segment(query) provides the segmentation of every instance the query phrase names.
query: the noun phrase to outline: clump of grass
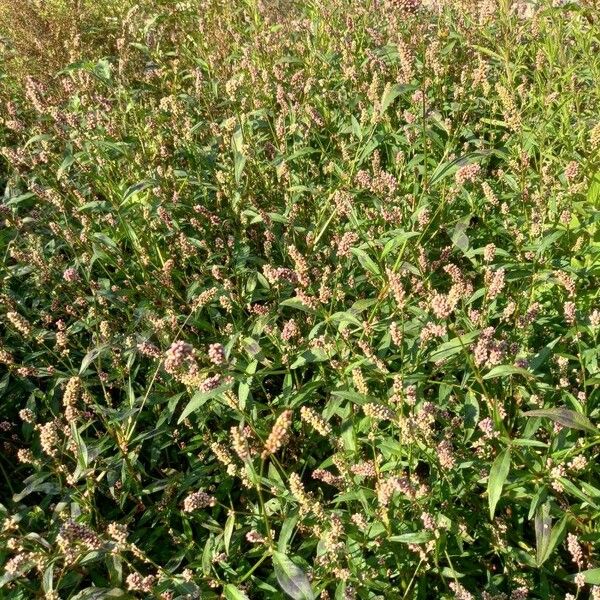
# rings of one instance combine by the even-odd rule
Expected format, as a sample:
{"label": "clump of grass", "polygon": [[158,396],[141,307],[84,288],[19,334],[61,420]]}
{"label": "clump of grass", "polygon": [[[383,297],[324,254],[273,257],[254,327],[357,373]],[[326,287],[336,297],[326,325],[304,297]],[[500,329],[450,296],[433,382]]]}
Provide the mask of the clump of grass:
{"label": "clump of grass", "polygon": [[[321,598],[564,599],[600,596],[598,431],[600,124],[598,25],[593,5],[572,3],[367,1],[273,2],[198,0],[176,3],[147,1],[111,14],[111,3],[46,5],[27,22],[10,2],[3,4],[2,31],[26,30],[0,65],[4,98],[0,124],[2,166],[0,330],[0,478],[0,588],[5,598]],[[47,43],[56,51],[46,55],[34,30],[42,19],[57,24]],[[72,8],[86,18],[65,20]]]}

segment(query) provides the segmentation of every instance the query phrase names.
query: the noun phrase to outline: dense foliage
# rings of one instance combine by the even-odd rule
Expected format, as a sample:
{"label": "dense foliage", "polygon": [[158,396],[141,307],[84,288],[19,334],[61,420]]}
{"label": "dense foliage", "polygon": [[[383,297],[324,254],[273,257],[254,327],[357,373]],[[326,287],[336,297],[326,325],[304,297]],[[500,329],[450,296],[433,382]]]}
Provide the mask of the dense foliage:
{"label": "dense foliage", "polygon": [[[6,1],[0,9],[0,185],[0,598],[13,599],[183,598],[549,600],[600,598],[599,342],[600,322],[600,15],[595,2],[356,0],[211,0],[123,2]],[[49,33],[21,35],[36,24]]]}

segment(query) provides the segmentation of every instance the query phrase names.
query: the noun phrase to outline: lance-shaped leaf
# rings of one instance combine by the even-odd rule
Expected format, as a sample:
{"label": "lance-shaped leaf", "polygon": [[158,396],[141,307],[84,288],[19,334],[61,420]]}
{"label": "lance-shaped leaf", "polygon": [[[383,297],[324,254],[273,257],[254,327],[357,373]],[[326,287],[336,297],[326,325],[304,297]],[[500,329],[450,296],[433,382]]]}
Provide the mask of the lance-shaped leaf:
{"label": "lance-shaped leaf", "polygon": [[566,531],[567,519],[566,515],[552,528],[552,519],[550,515],[550,505],[546,503],[538,507],[535,518],[536,552],[536,563],[539,568],[549,557],[558,544],[563,538]]}
{"label": "lance-shaped leaf", "polygon": [[273,553],[273,563],[276,577],[282,590],[289,596],[295,600],[314,600],[315,596],[308,578],[304,572],[284,554],[275,550]]}
{"label": "lance-shaped leaf", "polygon": [[422,531],[418,532],[414,532],[406,533],[395,536],[390,537],[388,541],[397,542],[412,544],[416,544],[425,543],[431,540],[434,536],[432,532],[428,531]]}
{"label": "lance-shaped leaf", "polygon": [[544,557],[547,553],[546,548],[548,548],[551,531],[552,518],[549,513],[549,504],[545,503],[537,509],[534,521],[536,542],[536,563],[538,567],[545,561]]}
{"label": "lance-shaped leaf", "polygon": [[[589,569],[591,570],[582,571],[580,574],[583,578],[586,583],[592,585],[600,585],[600,568]],[[575,575],[570,578],[574,580]]]}
{"label": "lance-shaped leaf", "polygon": [[193,412],[201,407],[209,400],[219,395],[232,387],[232,384],[226,384],[207,392],[197,391],[192,397],[190,401],[183,410],[178,420],[178,424],[182,422]]}
{"label": "lance-shaped leaf", "polygon": [[250,600],[246,593],[235,586],[231,584],[227,584],[224,588],[224,595],[227,600]]}
{"label": "lance-shaped leaf", "polygon": [[492,369],[485,375],[483,377],[484,380],[496,378],[506,377],[512,375],[521,375],[526,378],[530,379],[534,377],[530,372],[525,369],[511,365],[498,365]]}
{"label": "lance-shaped leaf", "polygon": [[464,220],[457,222],[451,234],[451,239],[454,245],[464,252],[467,252],[470,243],[469,238],[466,232],[467,232],[469,221],[468,217],[467,220]]}
{"label": "lance-shaped leaf", "polygon": [[510,450],[507,448],[498,455],[494,461],[490,470],[488,481],[488,499],[490,515],[490,519],[493,519],[496,506],[501,496],[502,490],[510,469]]}
{"label": "lance-shaped leaf", "polygon": [[104,351],[109,347],[107,344],[103,344],[94,348],[87,353],[82,360],[82,362],[79,371],[79,375],[82,375],[94,360]]}
{"label": "lance-shaped leaf", "polygon": [[590,433],[598,433],[599,431],[587,417],[575,411],[562,407],[553,408],[533,410],[523,413],[524,416],[531,417],[546,417],[566,427],[579,430],[586,431]]}
{"label": "lance-shaped leaf", "polygon": [[380,108],[382,114],[386,112],[386,111],[392,103],[403,91],[403,86],[397,85],[386,86],[381,99]]}
{"label": "lance-shaped leaf", "polygon": [[231,512],[226,522],[224,529],[223,537],[225,549],[226,554],[229,555],[229,549],[235,523],[235,512]]}

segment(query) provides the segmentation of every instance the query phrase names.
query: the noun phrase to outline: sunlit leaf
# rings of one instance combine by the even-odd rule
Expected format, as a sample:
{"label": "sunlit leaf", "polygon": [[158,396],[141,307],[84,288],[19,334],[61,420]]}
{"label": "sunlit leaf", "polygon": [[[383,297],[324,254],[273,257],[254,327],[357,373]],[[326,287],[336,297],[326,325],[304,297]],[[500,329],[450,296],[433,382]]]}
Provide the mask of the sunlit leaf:
{"label": "sunlit leaf", "polygon": [[501,496],[503,487],[509,473],[511,458],[510,449],[507,448],[499,453],[492,465],[488,480],[488,498],[490,519],[493,519],[497,503]]}
{"label": "sunlit leaf", "polygon": [[308,578],[304,572],[284,554],[278,551],[273,551],[273,563],[277,580],[282,589],[287,595],[295,600],[313,600],[315,596]]}

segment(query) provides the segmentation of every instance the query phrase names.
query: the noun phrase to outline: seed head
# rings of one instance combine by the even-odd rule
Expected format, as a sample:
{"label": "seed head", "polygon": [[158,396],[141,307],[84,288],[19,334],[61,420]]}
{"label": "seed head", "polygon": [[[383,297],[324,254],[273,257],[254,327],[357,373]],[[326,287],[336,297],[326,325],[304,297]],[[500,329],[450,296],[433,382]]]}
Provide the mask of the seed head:
{"label": "seed head", "polygon": [[292,411],[288,409],[279,415],[265,443],[265,446],[261,456],[264,459],[278,451],[285,442],[290,427],[292,423]]}

